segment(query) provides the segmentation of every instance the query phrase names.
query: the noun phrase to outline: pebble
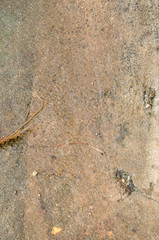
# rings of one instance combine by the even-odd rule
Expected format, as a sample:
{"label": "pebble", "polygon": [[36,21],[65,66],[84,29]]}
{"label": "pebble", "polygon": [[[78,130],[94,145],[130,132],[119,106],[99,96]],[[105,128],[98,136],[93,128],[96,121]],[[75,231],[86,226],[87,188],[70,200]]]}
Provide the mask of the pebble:
{"label": "pebble", "polygon": [[38,174],[38,172],[37,171],[33,171],[32,176],[37,176]]}

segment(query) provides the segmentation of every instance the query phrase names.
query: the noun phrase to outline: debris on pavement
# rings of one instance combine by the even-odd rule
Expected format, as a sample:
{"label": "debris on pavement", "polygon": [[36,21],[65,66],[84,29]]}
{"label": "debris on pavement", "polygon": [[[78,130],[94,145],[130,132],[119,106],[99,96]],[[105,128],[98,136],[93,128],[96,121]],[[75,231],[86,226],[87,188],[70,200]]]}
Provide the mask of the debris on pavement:
{"label": "debris on pavement", "polygon": [[54,226],[51,232],[54,236],[55,235],[63,230],[61,229],[63,228],[57,228],[59,227]]}

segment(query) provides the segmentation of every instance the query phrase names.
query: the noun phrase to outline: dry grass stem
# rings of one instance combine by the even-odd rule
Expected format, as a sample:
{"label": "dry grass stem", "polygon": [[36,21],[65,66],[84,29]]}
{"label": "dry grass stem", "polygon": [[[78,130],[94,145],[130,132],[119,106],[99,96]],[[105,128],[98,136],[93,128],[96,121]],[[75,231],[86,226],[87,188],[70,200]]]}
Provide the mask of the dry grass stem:
{"label": "dry grass stem", "polygon": [[1,138],[0,141],[0,145],[4,145],[3,144],[17,138],[19,136],[23,133],[22,130],[38,113],[43,109],[44,103],[43,99],[39,98],[41,99],[41,107],[37,110],[39,111],[37,111],[26,121],[20,126],[17,130],[10,134]]}
{"label": "dry grass stem", "polygon": [[71,142],[73,143],[63,144],[58,144],[46,146],[41,146],[44,147],[63,147],[69,145],[86,145],[94,149],[102,154],[106,153],[105,152],[101,150],[96,147],[95,147],[87,142]]}

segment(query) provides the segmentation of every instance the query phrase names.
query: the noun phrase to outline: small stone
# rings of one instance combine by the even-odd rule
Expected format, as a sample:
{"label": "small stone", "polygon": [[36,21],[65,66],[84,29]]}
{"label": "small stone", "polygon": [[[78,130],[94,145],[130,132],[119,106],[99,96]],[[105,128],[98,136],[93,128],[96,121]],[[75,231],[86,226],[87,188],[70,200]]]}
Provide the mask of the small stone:
{"label": "small stone", "polygon": [[37,176],[38,174],[38,172],[37,171],[33,171],[32,176]]}
{"label": "small stone", "polygon": [[146,104],[146,109],[150,107],[150,104]]}
{"label": "small stone", "polygon": [[57,235],[56,234],[61,232],[62,230],[62,228],[57,228],[59,227],[54,226],[51,232],[53,235]]}

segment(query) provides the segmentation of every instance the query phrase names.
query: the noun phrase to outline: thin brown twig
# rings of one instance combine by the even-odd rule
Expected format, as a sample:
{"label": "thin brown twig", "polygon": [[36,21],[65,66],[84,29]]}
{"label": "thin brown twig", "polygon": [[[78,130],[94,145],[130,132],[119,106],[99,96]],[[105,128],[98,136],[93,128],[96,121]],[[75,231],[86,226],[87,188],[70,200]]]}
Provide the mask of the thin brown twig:
{"label": "thin brown twig", "polygon": [[39,111],[37,111],[26,121],[20,126],[17,130],[10,134],[1,138],[0,141],[0,145],[2,145],[7,142],[9,142],[9,141],[14,139],[18,137],[22,132],[21,131],[35,116],[42,110],[44,106],[44,102],[43,99],[39,98],[41,99],[41,107],[37,110]]}
{"label": "thin brown twig", "polygon": [[53,147],[51,146],[57,147],[61,147],[69,145],[86,145],[94,149],[102,154],[106,153],[105,152],[101,150],[96,147],[95,147],[87,142],[71,142],[73,143],[64,144],[64,143],[62,144],[58,144],[46,146],[42,146],[45,147]]}
{"label": "thin brown twig", "polygon": [[87,142],[79,142],[75,143],[69,143],[69,145],[79,145],[79,144],[83,145],[87,145],[92,148],[101,153],[104,154],[104,152],[96,147],[95,147]]}

